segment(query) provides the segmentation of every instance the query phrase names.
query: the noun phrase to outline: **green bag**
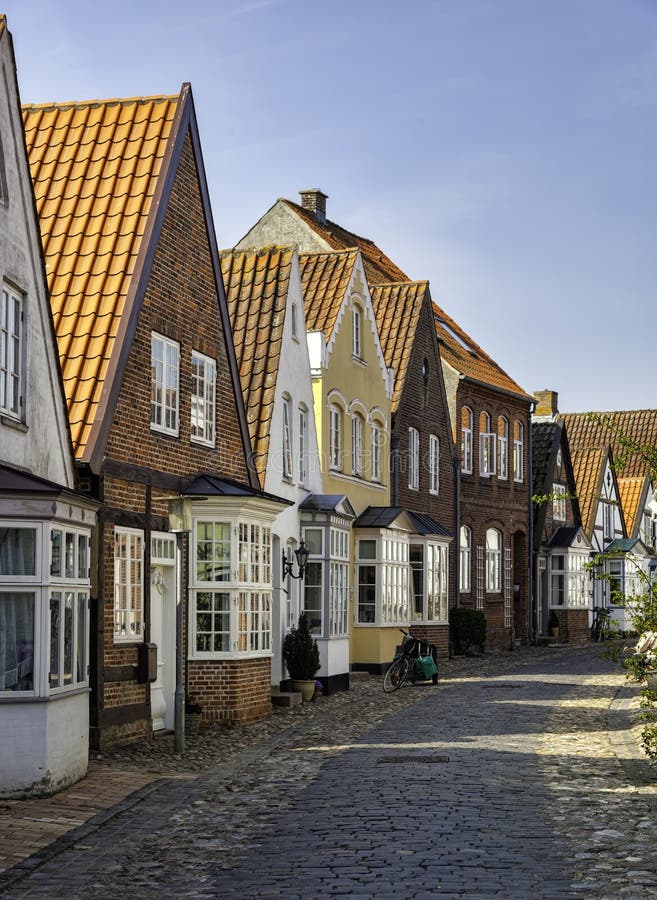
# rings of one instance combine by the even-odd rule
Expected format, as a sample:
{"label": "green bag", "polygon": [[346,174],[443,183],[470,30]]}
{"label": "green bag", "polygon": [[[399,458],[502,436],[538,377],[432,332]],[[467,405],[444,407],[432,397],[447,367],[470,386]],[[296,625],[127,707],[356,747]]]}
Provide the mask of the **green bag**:
{"label": "green bag", "polygon": [[416,660],[416,672],[423,677],[427,679],[438,673],[437,667],[432,655],[428,654],[427,656],[418,656]]}

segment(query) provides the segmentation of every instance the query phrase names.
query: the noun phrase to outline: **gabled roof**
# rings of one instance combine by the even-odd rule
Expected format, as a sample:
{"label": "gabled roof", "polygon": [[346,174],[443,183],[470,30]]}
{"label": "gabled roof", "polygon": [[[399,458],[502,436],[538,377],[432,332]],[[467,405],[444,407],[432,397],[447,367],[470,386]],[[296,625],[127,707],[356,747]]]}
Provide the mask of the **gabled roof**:
{"label": "gabled roof", "polygon": [[386,366],[394,370],[395,380],[392,402],[392,412],[397,409],[405,382],[415,336],[424,299],[428,289],[428,281],[406,281],[372,285],[370,291]]}
{"label": "gabled roof", "polygon": [[319,331],[323,333],[328,344],[349,286],[353,271],[358,258],[358,250],[352,249],[341,252],[326,252],[302,253],[299,257],[306,326],[308,332]]}
{"label": "gabled roof", "polygon": [[657,409],[588,413],[574,413],[562,414],[561,418],[566,422],[571,447],[597,446],[608,444],[612,447],[617,473],[623,477],[637,477],[648,473],[653,480],[657,479],[657,473],[651,473],[649,463],[641,451],[657,453]]}
{"label": "gabled roof", "polygon": [[324,224],[320,223],[310,211],[305,209],[300,205],[284,198],[279,198],[279,202],[284,203],[294,212],[334,250],[343,250],[353,248],[360,250],[367,278],[371,285],[384,281],[409,281],[408,276],[400,269],[370,240],[353,233],[333,222],[326,220]]}
{"label": "gabled roof", "polygon": [[575,525],[573,526],[562,526],[557,529],[549,540],[548,545],[551,548],[567,548],[572,547],[578,535],[581,535],[581,541],[585,543],[585,548],[590,550],[591,544],[581,525]]}
{"label": "gabled roof", "polygon": [[552,494],[555,477],[556,465],[558,450],[562,449],[562,462],[569,485],[570,499],[577,529],[583,513],[577,495],[577,483],[567,437],[564,441],[564,425],[558,421],[542,422],[532,421],[532,462],[533,466],[532,481],[534,520],[534,544],[536,548],[541,545],[548,508],[547,498]]}
{"label": "gabled roof", "polygon": [[433,305],[436,333],[439,341],[441,358],[461,375],[475,382],[501,390],[529,401],[534,400],[442,309],[434,301]]}
{"label": "gabled roof", "polygon": [[637,525],[641,526],[641,521],[650,482],[648,474],[642,476],[630,478],[618,477],[617,480],[621,504],[625,520],[628,535],[632,535]]}
{"label": "gabled roof", "polygon": [[264,499],[278,503],[282,506],[292,506],[293,502],[251,486],[242,484],[232,480],[215,476],[208,473],[202,473],[191,481],[182,492],[186,496],[195,497],[251,497]]}
{"label": "gabled roof", "polygon": [[607,461],[610,455],[609,446],[594,448],[571,449],[572,460],[583,526],[588,536],[592,535],[595,523],[597,505],[601,495],[601,487]]}
{"label": "gabled roof", "polygon": [[184,86],[180,96],[161,96],[61,104],[23,105],[23,120],[42,237],[52,307],[76,456],[83,455],[90,437],[116,345],[125,326],[124,315],[128,306],[132,279],[137,264],[178,106],[187,90]]}
{"label": "gabled roof", "polygon": [[252,447],[260,480],[264,484],[276,387],[282,344],[286,308],[293,258],[296,251],[293,247],[274,247],[245,251],[220,251],[220,258],[243,394]]}
{"label": "gabled roof", "polygon": [[427,514],[414,512],[409,510],[407,513],[415,528],[415,532],[424,536],[431,535],[453,538],[453,534],[442,526],[435,518]]}
{"label": "gabled roof", "polygon": [[349,518],[355,518],[356,514],[351,503],[346,495],[310,494],[299,506],[300,510],[307,511],[330,512]]}

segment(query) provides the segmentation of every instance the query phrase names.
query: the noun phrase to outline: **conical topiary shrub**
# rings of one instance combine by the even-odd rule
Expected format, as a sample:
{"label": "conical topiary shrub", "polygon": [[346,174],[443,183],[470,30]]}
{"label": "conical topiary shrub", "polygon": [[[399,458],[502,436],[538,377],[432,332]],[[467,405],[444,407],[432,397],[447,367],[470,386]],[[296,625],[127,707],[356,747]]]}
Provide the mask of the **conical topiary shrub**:
{"label": "conical topiary shrub", "polygon": [[285,636],[283,644],[283,656],[290,678],[297,681],[312,680],[320,667],[319,649],[316,641],[311,633],[307,613],[301,613],[297,627],[293,627],[289,633]]}

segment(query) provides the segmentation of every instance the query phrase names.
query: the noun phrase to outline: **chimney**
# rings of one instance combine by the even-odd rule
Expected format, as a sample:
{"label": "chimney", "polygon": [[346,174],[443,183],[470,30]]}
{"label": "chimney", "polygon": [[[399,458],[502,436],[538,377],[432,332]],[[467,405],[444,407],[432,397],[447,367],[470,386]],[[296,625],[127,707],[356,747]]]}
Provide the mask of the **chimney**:
{"label": "chimney", "polygon": [[301,201],[302,208],[312,213],[316,221],[322,225],[326,225],[326,201],[329,197],[319,189],[312,189],[300,191]]}
{"label": "chimney", "polygon": [[558,414],[558,392],[553,391],[547,390],[534,392],[534,396],[536,400],[536,407],[534,411],[534,417],[543,417],[555,419]]}

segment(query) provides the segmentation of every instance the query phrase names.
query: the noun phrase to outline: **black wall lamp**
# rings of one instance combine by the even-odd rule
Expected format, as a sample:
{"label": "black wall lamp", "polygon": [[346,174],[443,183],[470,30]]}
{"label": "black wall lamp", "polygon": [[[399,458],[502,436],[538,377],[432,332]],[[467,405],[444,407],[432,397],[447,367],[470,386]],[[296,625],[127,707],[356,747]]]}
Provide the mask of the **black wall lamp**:
{"label": "black wall lamp", "polygon": [[299,570],[296,576],[293,572],[293,563],[287,557],[284,551],[282,555],[282,575],[283,579],[289,576],[296,579],[302,579],[304,576],[305,568],[308,560],[309,552],[302,539],[300,545],[294,552]]}

